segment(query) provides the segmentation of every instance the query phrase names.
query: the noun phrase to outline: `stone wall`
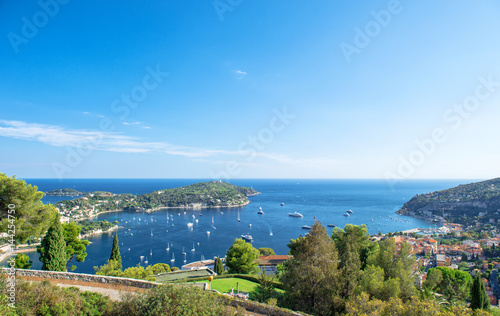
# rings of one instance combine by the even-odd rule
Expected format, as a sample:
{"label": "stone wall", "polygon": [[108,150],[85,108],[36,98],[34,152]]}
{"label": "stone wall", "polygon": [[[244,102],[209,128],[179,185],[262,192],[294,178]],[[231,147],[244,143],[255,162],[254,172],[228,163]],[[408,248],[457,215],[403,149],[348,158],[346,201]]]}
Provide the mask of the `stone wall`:
{"label": "stone wall", "polygon": [[247,300],[243,300],[231,298],[226,297],[227,303],[233,306],[239,306],[243,308],[247,311],[270,316],[308,316],[308,314],[302,313],[297,312],[285,309],[256,302]]}
{"label": "stone wall", "polygon": [[[85,282],[94,282],[113,285],[121,285],[147,289],[155,287],[160,284],[159,283],[141,280],[126,278],[105,276],[86,274],[66,272],[43,271],[39,270],[34,270],[16,269],[16,277],[38,277],[50,279],[58,279],[71,280]],[[9,269],[3,268],[3,273],[5,274],[9,272]]]}

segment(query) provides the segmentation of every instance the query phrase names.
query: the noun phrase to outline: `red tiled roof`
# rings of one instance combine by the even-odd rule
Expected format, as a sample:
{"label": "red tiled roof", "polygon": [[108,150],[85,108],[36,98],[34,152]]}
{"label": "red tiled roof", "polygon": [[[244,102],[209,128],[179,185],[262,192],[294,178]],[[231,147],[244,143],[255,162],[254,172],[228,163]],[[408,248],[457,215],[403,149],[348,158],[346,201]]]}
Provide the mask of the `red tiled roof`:
{"label": "red tiled roof", "polygon": [[261,266],[266,265],[264,266],[271,265],[277,265],[282,263],[291,257],[292,256],[286,255],[271,255],[269,256],[261,256],[259,257],[260,263]]}

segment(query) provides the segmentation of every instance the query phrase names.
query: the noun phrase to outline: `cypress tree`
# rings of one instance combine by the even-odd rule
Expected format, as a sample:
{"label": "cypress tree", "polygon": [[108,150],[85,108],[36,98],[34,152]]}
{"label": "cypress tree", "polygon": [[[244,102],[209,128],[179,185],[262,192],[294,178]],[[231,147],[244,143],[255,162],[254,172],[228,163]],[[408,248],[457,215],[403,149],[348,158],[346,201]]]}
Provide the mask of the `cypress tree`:
{"label": "cypress tree", "polygon": [[218,274],[216,275],[221,275],[223,273],[224,269],[222,261],[219,257],[217,257],[214,262],[214,272]]}
{"label": "cypress tree", "polygon": [[56,218],[41,241],[41,246],[37,249],[40,254],[39,260],[43,263],[42,270],[55,271],[59,271],[66,272],[67,270],[66,266],[67,260],[66,261],[67,256],[65,247],[66,247],[64,236],[63,228],[60,222],[60,217],[58,213]]}
{"label": "cypress tree", "polygon": [[471,302],[470,307],[475,310],[476,309],[488,309],[490,305],[490,301],[489,298],[486,293],[485,286],[481,278],[481,273],[478,271],[475,276],[471,291]]}
{"label": "cypress tree", "polygon": [[113,240],[113,244],[111,252],[110,259],[108,260],[114,260],[117,262],[117,266],[121,271],[122,267],[122,261],[119,249],[119,245],[117,236],[117,232],[115,230],[115,235]]}

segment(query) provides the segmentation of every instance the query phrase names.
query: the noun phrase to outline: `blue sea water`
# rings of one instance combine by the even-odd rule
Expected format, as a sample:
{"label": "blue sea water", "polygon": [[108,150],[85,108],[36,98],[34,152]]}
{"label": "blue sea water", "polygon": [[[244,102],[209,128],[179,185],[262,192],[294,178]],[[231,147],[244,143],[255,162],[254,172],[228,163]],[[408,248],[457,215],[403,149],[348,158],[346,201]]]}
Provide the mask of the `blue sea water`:
{"label": "blue sea water", "polygon": [[[99,215],[95,220],[119,221],[122,228],[118,232],[121,253],[124,267],[164,262],[179,267],[186,263],[216,256],[223,257],[236,238],[247,233],[252,234],[254,247],[271,247],[278,254],[288,253],[287,242],[307,233],[302,225],[312,225],[317,218],[323,225],[332,224],[343,228],[347,223],[368,225],[370,233],[401,231],[417,227],[430,227],[429,223],[404,216],[398,216],[394,213],[414,195],[444,189],[458,185],[473,182],[472,180],[407,180],[392,187],[384,180],[341,180],[239,179],[230,181],[235,185],[252,187],[262,194],[248,198],[253,202],[244,207],[227,209],[181,210],[173,209],[147,213],[116,212]],[[198,179],[26,179],[27,183],[35,185],[42,191],[66,188],[71,188],[81,191],[109,191],[115,193],[126,193],[141,194],[163,189],[172,188],[208,180]],[[85,262],[73,262],[77,267],[75,272],[94,273],[93,267],[105,264],[109,257],[112,244],[113,232],[87,238],[92,242],[87,248],[88,255]],[[37,253],[30,253],[34,269],[42,268]],[[54,203],[66,197],[43,197],[44,203]],[[296,211],[303,214],[302,218],[289,217],[287,213]],[[343,216],[347,210],[353,211],[350,217]],[[256,214],[261,206],[265,215]],[[188,223],[193,223],[192,229],[188,227]],[[328,228],[329,234],[333,228]]]}

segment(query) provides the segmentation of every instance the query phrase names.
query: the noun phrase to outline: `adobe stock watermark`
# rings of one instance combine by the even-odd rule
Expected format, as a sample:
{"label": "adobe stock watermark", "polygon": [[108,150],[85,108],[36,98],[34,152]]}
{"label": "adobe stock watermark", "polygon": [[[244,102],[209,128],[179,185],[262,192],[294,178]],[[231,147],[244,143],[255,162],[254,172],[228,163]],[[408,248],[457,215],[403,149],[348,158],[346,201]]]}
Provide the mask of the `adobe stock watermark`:
{"label": "adobe stock watermark", "polygon": [[368,47],[372,40],[378,36],[391,22],[394,16],[399,14],[404,10],[399,0],[390,0],[385,9],[370,12],[371,18],[362,28],[356,26],[354,29],[355,34],[351,44],[343,41],[339,44],[339,46],[348,64],[352,61],[352,55],[355,54],[359,55],[364,48]]}
{"label": "adobe stock watermark", "polygon": [[[65,146],[66,154],[64,162],[53,162],[51,166],[58,179],[62,178],[65,174],[70,173],[82,163],[84,158],[88,156],[95,150],[99,149],[105,140],[105,133],[111,133],[115,131],[117,127],[113,120],[107,117],[102,117],[98,124],[98,130],[90,132],[88,136],[83,138],[84,141],[74,146]],[[117,117],[122,122],[128,118],[132,110],[137,109],[140,104],[148,97],[149,93],[157,88],[169,74],[160,70],[160,65],[156,65],[155,69],[149,66],[145,67],[146,73],[139,84],[130,89],[128,93],[122,95],[111,102],[110,109]]]}
{"label": "adobe stock watermark", "polygon": [[15,222],[16,216],[16,204],[7,204],[8,212],[7,223],[8,223],[7,228],[8,229],[7,234],[9,247],[7,252],[12,256],[8,259],[7,278],[6,286],[7,298],[9,301],[8,307],[15,308],[16,297],[15,262],[15,257],[13,257],[15,244],[16,230]]}
{"label": "adobe stock watermark", "polygon": [[37,2],[40,9],[33,14],[31,18],[24,16],[21,19],[22,25],[19,33],[11,32],[7,33],[7,37],[16,55],[19,51],[19,47],[23,44],[26,44],[38,34],[40,29],[46,26],[49,22],[52,19],[59,13],[61,5],[67,4],[71,0],[41,0]]}
{"label": "adobe stock watermark", "polygon": [[244,0],[214,0],[212,4],[221,22],[224,21],[224,16],[227,12],[231,12],[238,6],[242,4]]}
{"label": "adobe stock watermark", "polygon": [[465,120],[471,117],[472,113],[478,110],[483,102],[487,100],[497,91],[500,86],[500,81],[494,81],[493,76],[490,74],[487,78],[481,77],[477,78],[479,82],[475,88],[473,93],[464,98],[461,102],[455,104],[446,110],[443,114],[443,120],[444,124],[440,127],[434,128],[428,136],[422,139],[417,139],[414,141],[416,148],[407,155],[398,157],[399,163],[395,172],[387,171],[384,176],[389,186],[393,189],[396,183],[408,178],[412,176],[418,167],[422,166],[426,161],[430,157],[434,154],[439,144],[443,144],[448,138],[450,132],[459,128]]}
{"label": "adobe stock watermark", "polygon": [[[254,135],[250,135],[237,146],[236,151],[238,155],[247,157],[245,159],[246,163],[252,163],[257,156],[259,152],[263,152],[268,144],[270,144],[274,139],[276,134],[283,132],[285,129],[296,116],[296,115],[288,113],[287,108],[283,107],[281,110],[274,108],[272,112],[274,115],[269,121],[267,127],[263,127]],[[238,176],[242,171],[242,163],[233,160],[226,163],[224,169],[218,172],[210,171],[209,175],[212,179],[229,181],[233,177]]]}

